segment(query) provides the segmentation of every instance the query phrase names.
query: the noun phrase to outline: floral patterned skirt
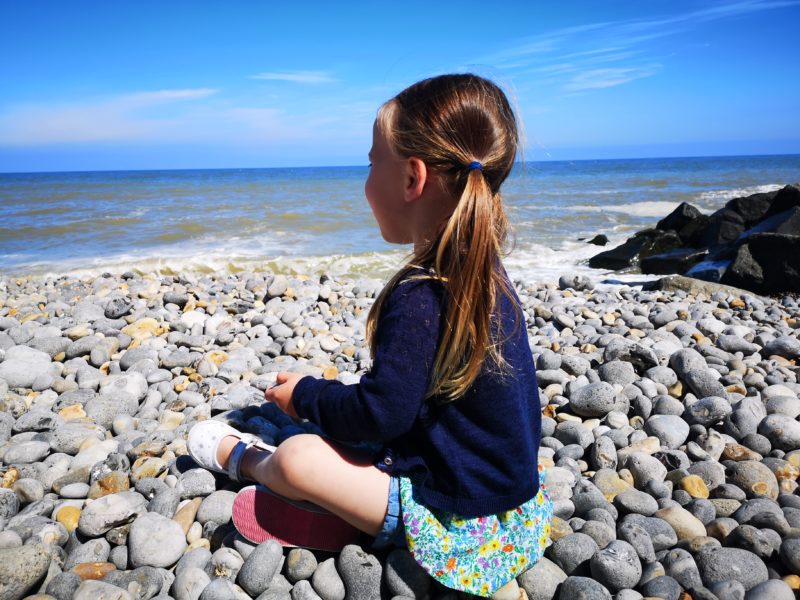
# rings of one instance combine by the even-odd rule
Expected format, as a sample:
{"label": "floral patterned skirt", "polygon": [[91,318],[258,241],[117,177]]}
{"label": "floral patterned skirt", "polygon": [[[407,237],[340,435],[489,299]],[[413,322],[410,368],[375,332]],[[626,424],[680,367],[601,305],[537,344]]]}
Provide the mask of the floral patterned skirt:
{"label": "floral patterned skirt", "polygon": [[540,488],[538,494],[517,508],[492,515],[466,519],[454,514],[430,509],[415,500],[411,481],[407,478],[400,478],[400,494],[403,521],[408,547],[414,558],[432,577],[447,587],[480,596],[488,597],[505,584],[534,565],[541,557],[548,544],[553,510],[553,506],[544,484],[546,472],[540,465],[539,470]]}

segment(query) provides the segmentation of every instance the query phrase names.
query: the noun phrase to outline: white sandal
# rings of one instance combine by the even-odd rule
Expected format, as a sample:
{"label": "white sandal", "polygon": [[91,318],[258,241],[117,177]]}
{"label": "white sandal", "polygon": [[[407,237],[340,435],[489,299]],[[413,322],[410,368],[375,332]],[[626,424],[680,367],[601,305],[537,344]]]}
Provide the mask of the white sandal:
{"label": "white sandal", "polygon": [[[219,420],[208,419],[200,422],[193,426],[189,433],[187,444],[187,448],[190,455],[202,468],[226,474],[234,481],[251,481],[242,477],[240,472],[242,460],[248,448],[253,447],[273,454],[277,447],[265,444],[257,436],[241,432]],[[240,440],[233,448],[228,461],[228,468],[224,469],[216,459],[219,443],[227,436],[234,436]]]}

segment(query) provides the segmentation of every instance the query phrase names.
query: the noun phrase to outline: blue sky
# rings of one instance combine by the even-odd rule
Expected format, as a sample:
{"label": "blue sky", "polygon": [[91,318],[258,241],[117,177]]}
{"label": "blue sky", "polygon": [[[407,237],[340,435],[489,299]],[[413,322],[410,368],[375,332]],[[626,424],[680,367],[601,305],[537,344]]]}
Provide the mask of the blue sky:
{"label": "blue sky", "polygon": [[375,111],[379,104],[418,79],[445,72],[472,71],[497,80],[512,96],[526,132],[526,160],[800,153],[800,35],[800,0],[691,1],[685,0],[524,1],[493,4],[485,1],[323,2],[73,2],[6,0],[0,8],[0,172],[20,171],[297,166],[365,164]]}

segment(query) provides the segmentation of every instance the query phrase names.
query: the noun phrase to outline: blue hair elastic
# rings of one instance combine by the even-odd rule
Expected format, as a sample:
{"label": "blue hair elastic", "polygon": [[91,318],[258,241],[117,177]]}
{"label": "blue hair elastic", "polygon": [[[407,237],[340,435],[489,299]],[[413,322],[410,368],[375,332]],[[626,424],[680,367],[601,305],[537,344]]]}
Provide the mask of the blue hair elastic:
{"label": "blue hair elastic", "polygon": [[472,161],[468,166],[468,170],[472,171],[470,170],[476,169],[482,172],[483,168],[481,163],[476,161]]}

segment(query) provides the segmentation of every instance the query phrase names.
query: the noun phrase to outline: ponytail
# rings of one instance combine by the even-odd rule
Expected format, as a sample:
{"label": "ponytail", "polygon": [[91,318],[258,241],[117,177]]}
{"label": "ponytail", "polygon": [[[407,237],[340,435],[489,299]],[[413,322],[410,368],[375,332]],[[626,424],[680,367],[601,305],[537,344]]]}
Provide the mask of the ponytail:
{"label": "ponytail", "polygon": [[389,282],[376,299],[367,321],[367,336],[374,354],[376,339],[375,332],[384,301],[396,285],[415,267],[422,267],[432,273],[413,277],[438,279],[445,288],[442,332],[434,362],[428,395],[450,402],[464,394],[476,379],[488,358],[495,368],[505,367],[500,351],[500,330],[494,321],[498,310],[498,298],[512,293],[500,267],[500,259],[508,226],[498,188],[510,171],[516,153],[517,135],[514,118],[504,94],[492,83],[472,75],[450,75],[423,81],[409,88],[383,106],[377,119],[395,151],[402,156],[418,156],[442,175],[453,197],[458,197],[458,203],[437,237],[426,247],[416,249],[414,256]]}

